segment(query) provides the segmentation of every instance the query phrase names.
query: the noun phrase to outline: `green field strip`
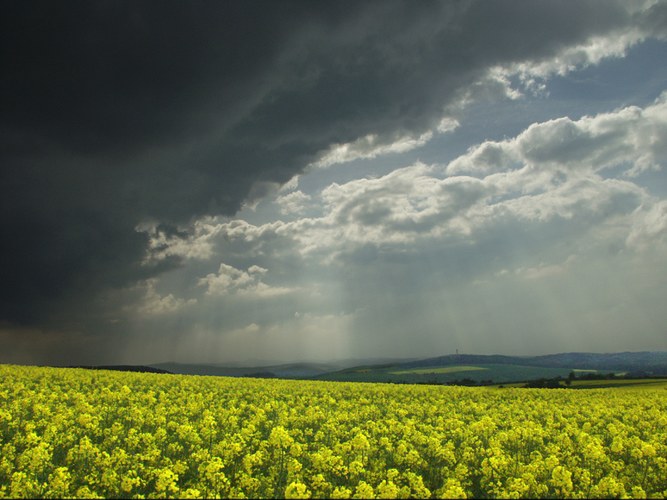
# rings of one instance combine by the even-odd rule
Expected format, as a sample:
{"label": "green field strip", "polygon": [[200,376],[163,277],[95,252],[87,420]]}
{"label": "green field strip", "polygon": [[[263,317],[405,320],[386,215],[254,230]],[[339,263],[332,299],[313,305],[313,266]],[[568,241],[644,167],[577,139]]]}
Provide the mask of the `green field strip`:
{"label": "green field strip", "polygon": [[395,375],[414,374],[448,373],[452,373],[485,370],[489,369],[484,367],[470,366],[447,366],[443,367],[437,367],[417,368],[408,370],[396,371],[388,372]]}

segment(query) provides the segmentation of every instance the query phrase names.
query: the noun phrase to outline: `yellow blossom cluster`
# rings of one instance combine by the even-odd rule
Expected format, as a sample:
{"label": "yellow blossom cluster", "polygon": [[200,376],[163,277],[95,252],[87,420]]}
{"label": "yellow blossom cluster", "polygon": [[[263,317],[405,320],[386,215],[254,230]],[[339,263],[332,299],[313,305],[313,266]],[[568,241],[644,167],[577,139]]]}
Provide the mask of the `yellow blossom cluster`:
{"label": "yellow blossom cluster", "polygon": [[667,390],[620,391],[615,389],[569,390],[476,388],[186,376],[0,365],[0,497],[83,498],[486,498],[567,497],[667,498]]}

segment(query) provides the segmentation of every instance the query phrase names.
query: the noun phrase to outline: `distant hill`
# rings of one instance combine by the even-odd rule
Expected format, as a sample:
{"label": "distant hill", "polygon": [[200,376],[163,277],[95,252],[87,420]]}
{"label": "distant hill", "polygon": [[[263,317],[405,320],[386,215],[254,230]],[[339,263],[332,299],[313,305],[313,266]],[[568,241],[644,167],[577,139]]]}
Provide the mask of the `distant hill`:
{"label": "distant hill", "polygon": [[197,375],[299,379],[311,379],[345,381],[415,383],[499,383],[528,381],[542,378],[567,377],[572,370],[581,376],[587,372],[600,374],[621,373],[631,376],[667,376],[667,351],[646,351],[641,352],[597,353],[575,352],[533,356],[453,354],[421,359],[404,359],[376,358],[334,361],[329,363],[300,363],[268,364],[260,363],[250,366],[242,366],[235,364],[203,364],[168,362],[152,364],[147,366],[110,366],[89,368]]}
{"label": "distant hill", "polygon": [[573,371],[580,376],[587,374],[605,374],[622,373],[629,376],[667,376],[667,352],[626,352],[609,354],[597,353],[566,353],[538,356],[521,356],[454,354],[404,362],[370,366],[359,366],[319,375],[318,379],[342,381],[412,383],[461,383],[470,385],[489,382],[500,383],[527,381],[545,378],[566,377]]}
{"label": "distant hill", "polygon": [[576,352],[534,356],[479,355],[467,354],[453,354],[403,363],[404,367],[437,366],[444,366],[464,364],[502,364],[543,367],[619,371],[658,371],[662,374],[667,374],[667,351],[646,351],[642,352],[600,353],[590,353]]}
{"label": "distant hill", "polygon": [[574,368],[588,368],[602,370],[614,370],[656,372],[656,374],[667,374],[667,351],[644,351],[642,352],[598,353],[566,353],[538,356],[531,359],[543,366],[570,366]]}

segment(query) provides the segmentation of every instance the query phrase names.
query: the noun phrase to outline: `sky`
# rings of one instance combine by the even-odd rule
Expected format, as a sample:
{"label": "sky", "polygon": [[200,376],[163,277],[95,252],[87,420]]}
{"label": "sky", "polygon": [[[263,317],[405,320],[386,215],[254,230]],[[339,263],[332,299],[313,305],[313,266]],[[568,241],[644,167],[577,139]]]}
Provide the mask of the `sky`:
{"label": "sky", "polygon": [[528,355],[576,351],[607,352],[667,349],[667,1],[408,1],[152,2],[24,1],[0,5],[2,47],[0,135],[0,362],[27,364],[143,364],[167,361],[213,363],[321,361],[376,357],[426,357],[454,353]]}

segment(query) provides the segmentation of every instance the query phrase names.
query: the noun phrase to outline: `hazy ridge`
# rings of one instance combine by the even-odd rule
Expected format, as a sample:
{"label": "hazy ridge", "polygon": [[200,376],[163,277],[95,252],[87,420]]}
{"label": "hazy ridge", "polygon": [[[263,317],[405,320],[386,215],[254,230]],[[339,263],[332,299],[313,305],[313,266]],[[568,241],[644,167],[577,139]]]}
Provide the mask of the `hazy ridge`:
{"label": "hazy ridge", "polygon": [[638,376],[667,376],[667,351],[641,351],[609,353],[573,352],[532,356],[487,355],[467,354],[452,354],[420,359],[397,359],[375,358],[346,360],[323,363],[306,362],[250,366],[235,366],[227,364],[200,364],[167,362],[150,365],[155,368],[173,373],[200,375],[273,377],[280,378],[368,381],[407,381],[411,382],[428,381],[434,378],[423,372],[413,377],[398,376],[394,373],[427,368],[466,366],[479,366],[482,370],[458,373],[454,370],[447,375],[439,375],[436,379],[442,382],[465,378],[503,382],[514,380],[528,380],[543,377],[566,376],[572,370],[585,370],[603,372],[620,372]]}
{"label": "hazy ridge", "polygon": [[339,381],[418,383],[450,383],[462,380],[499,383],[534,380],[541,378],[566,377],[572,371],[622,374],[630,377],[667,376],[667,351],[642,351],[609,353],[573,352],[532,356],[487,355],[469,354],[452,354],[420,359],[402,359],[380,358],[338,360],[330,362],[295,362],[291,363],[245,366],[228,363],[189,363],[167,362],[143,365],[69,366],[80,368],[193,375],[298,379],[314,379]]}

